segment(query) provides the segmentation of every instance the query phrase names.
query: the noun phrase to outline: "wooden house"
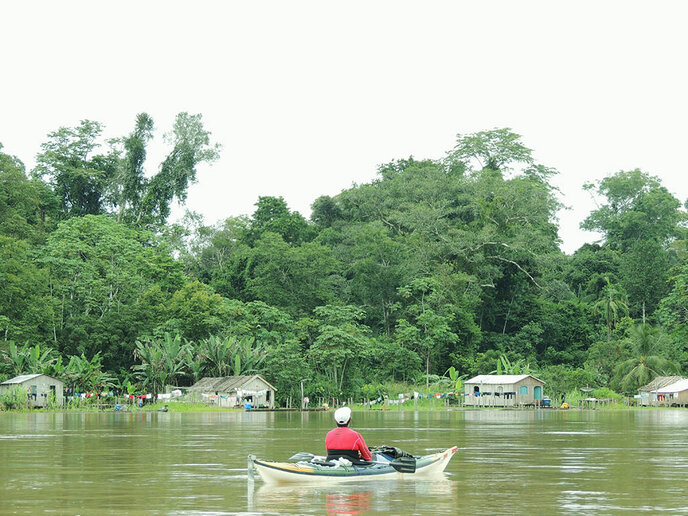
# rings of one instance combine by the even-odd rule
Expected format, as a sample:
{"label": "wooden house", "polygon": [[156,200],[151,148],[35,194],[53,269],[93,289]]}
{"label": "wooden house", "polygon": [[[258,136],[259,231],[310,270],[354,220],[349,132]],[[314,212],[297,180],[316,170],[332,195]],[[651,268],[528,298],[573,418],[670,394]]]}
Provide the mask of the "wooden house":
{"label": "wooden house", "polygon": [[208,377],[201,379],[187,390],[195,398],[207,403],[224,407],[243,407],[247,404],[254,408],[275,408],[275,395],[276,389],[260,375],[246,376]]}
{"label": "wooden house", "polygon": [[658,404],[658,396],[656,391],[684,379],[682,376],[659,376],[654,378],[651,382],[644,386],[639,388],[636,398],[639,405],[645,406]]}
{"label": "wooden house", "polygon": [[14,389],[19,388],[27,394],[27,402],[28,406],[38,408],[47,407],[52,395],[57,406],[62,407],[64,400],[64,383],[60,380],[44,374],[31,374],[17,376],[0,384],[0,395],[7,393]]}
{"label": "wooden house", "polygon": [[502,407],[526,405],[541,405],[543,398],[544,381],[524,373],[523,375],[479,375],[464,382],[465,396],[465,406],[498,406]]}
{"label": "wooden house", "polygon": [[652,392],[657,396],[658,403],[668,405],[677,405],[684,406],[688,405],[688,379],[681,379],[667,386],[658,389]]}

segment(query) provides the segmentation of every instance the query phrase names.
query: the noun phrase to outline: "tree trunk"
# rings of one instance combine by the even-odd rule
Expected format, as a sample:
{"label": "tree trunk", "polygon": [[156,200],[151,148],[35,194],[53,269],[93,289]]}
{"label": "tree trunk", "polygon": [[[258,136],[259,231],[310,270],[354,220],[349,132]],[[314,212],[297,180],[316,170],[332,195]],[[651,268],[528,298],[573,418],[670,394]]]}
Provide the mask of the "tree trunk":
{"label": "tree trunk", "polygon": [[429,387],[429,356],[430,358],[429,351],[428,354],[426,356],[426,389],[430,388]]}

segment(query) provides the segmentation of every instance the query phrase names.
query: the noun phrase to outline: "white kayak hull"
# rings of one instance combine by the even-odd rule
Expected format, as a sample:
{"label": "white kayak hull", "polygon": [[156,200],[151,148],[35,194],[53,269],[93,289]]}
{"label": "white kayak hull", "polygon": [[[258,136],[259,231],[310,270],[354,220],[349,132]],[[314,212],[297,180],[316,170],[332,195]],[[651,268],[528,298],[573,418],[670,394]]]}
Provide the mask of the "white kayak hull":
{"label": "white kayak hull", "polygon": [[[291,483],[328,484],[333,483],[371,481],[397,479],[424,479],[437,477],[442,475],[449,462],[458,449],[457,447],[451,447],[441,452],[417,458],[417,467],[415,473],[402,473],[397,471],[389,465],[376,464],[369,466],[347,466],[325,467],[306,462],[290,463],[265,461],[253,458],[249,459],[249,469],[252,468],[265,483],[284,484]],[[249,471],[249,475],[253,472]]]}

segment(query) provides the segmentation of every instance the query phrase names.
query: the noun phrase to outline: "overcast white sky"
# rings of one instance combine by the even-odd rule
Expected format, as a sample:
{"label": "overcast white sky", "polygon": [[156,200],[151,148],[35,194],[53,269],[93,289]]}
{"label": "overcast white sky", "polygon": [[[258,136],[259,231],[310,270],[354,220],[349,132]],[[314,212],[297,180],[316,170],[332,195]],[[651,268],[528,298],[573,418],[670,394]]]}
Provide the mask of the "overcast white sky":
{"label": "overcast white sky", "polygon": [[[136,114],[145,111],[154,118],[159,140],[180,111],[202,114],[207,128],[223,147],[222,158],[211,167],[201,166],[197,184],[190,189],[188,207],[214,222],[228,216],[252,213],[259,195],[283,196],[291,208],[309,216],[313,200],[374,179],[377,165],[399,158],[441,158],[454,146],[456,135],[510,126],[535,153],[537,160],[561,172],[554,181],[571,210],[559,214],[563,250],[569,253],[597,236],[577,229],[594,205],[581,185],[621,170],[639,168],[661,178],[665,186],[683,202],[688,196],[688,55],[687,3],[682,1],[416,1],[197,1],[90,1],[2,2],[1,11],[0,141],[7,153],[17,155],[31,168],[48,132],[89,119],[104,123],[107,136],[120,136],[132,131]],[[153,173],[162,157],[162,147],[148,159]]]}

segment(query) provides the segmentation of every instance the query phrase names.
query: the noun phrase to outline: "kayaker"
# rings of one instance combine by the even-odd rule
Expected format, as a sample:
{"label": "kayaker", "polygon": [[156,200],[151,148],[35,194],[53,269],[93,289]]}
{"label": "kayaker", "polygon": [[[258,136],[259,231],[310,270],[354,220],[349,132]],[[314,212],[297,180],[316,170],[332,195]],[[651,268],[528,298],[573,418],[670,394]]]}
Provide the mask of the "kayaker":
{"label": "kayaker", "polygon": [[351,409],[348,407],[341,407],[335,411],[334,418],[338,427],[328,432],[326,439],[326,447],[329,459],[342,456],[362,459],[368,461],[372,461],[372,455],[365,442],[361,434],[353,430],[348,427],[351,420]]}

